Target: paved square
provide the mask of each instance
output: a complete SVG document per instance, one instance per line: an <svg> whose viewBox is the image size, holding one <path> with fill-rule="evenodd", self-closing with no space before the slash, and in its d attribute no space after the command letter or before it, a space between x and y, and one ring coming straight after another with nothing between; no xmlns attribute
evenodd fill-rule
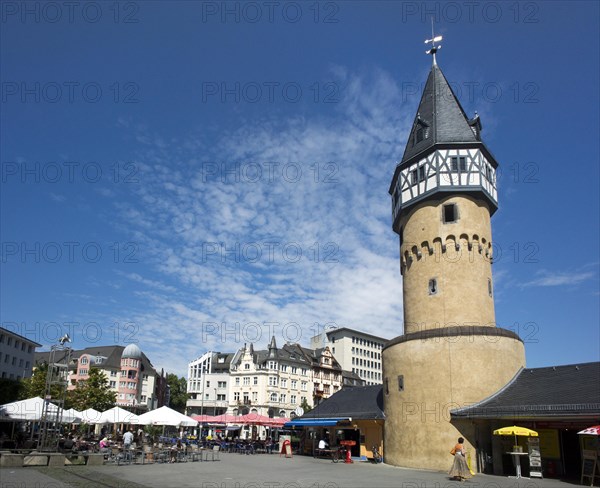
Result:
<svg viewBox="0 0 600 488"><path fill-rule="evenodd" d="M382 464L376 465L363 462L356 462L350 465L302 456L295 456L287 459L278 455L246 455L222 453L219 461L192 462L171 464L131 465L118 466L110 465L89 467L83 466L71 466L63 468L26 468L4 469L0 472L0 488L50 488L69 487L138 488L145 487L168 488L320 488L460 488L571 488L572 484L554 480L518 480L495 476L477 475L472 479L462 483L451 481L445 473L398 468Z"/></svg>

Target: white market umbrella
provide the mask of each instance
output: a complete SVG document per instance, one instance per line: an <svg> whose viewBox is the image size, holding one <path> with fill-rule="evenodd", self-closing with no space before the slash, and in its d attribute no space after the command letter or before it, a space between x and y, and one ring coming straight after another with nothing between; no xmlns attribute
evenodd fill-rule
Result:
<svg viewBox="0 0 600 488"><path fill-rule="evenodd" d="M82 419L82 417L81 412L78 411L73 408L70 409L66 410L63 411L63 420L63 421L67 423L81 423ZM64 420L66 418L72 419L74 420Z"/></svg>
<svg viewBox="0 0 600 488"><path fill-rule="evenodd" d="M198 422L192 418L184 415L166 406L164 406L143 414L139 416L138 421L141 425L162 425L184 427L193 427L197 426Z"/></svg>
<svg viewBox="0 0 600 488"><path fill-rule="evenodd" d="M122 423L127 424L138 423L138 416L128 411L116 406L102 413L97 420L92 423L99 424L117 424Z"/></svg>
<svg viewBox="0 0 600 488"><path fill-rule="evenodd" d="M38 421L42 420L42 416L44 409L44 400L39 397L34 397L29 399L13 402L0 406L0 418L5 420L26 421ZM67 423L72 423L76 421L77 417L69 413L65 410L63 413L62 422ZM55 404L49 403L48 413L55 418L58 408Z"/></svg>
<svg viewBox="0 0 600 488"><path fill-rule="evenodd" d="M80 415L83 423L94 424L100 418L101 414L102 413L92 408L90 408L80 412Z"/></svg>

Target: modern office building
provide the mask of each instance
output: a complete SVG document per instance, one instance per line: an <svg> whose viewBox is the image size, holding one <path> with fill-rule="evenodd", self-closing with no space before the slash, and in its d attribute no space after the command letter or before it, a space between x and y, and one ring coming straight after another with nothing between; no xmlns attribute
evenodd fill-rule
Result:
<svg viewBox="0 0 600 488"><path fill-rule="evenodd" d="M369 385L382 384L382 369L381 352L386 343L387 339L349 328L341 328L328 330L312 337L310 346L315 349L321 347L328 346L343 370L354 372Z"/></svg>
<svg viewBox="0 0 600 488"><path fill-rule="evenodd" d="M5 328L0 327L0 378L18 380L31 376L34 363L35 348L42 346L38 343Z"/></svg>

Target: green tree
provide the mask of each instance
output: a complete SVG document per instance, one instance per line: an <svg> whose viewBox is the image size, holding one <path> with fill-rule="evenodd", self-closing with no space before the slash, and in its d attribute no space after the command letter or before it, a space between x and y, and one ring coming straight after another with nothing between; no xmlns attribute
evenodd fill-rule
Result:
<svg viewBox="0 0 600 488"><path fill-rule="evenodd" d="M31 377L22 380L22 389L20 395L20 399L26 399L36 397L44 398L46 389L46 381L48 370L48 363L42 362L36 366ZM51 396L54 398L60 397L60 389L59 385L54 385L51 390Z"/></svg>
<svg viewBox="0 0 600 488"><path fill-rule="evenodd" d="M303 408L305 414L312 410L312 408L308 403L306 399L307 398L304 398L300 406Z"/></svg>
<svg viewBox="0 0 600 488"><path fill-rule="evenodd" d="M84 381L78 381L75 389L69 392L68 398L68 402L71 407L81 411L92 408L98 411L104 411L113 407L116 402L116 393L110 389L108 379L103 372L95 368L90 369L88 378Z"/></svg>
<svg viewBox="0 0 600 488"><path fill-rule="evenodd" d="M187 388L187 381L184 377L179 378L174 374L167 374L167 381L170 391L170 408L182 413L184 413L188 397Z"/></svg>

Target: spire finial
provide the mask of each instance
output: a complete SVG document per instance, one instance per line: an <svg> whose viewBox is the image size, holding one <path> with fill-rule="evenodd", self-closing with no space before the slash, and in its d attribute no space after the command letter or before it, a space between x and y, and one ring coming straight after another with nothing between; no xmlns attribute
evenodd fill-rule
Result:
<svg viewBox="0 0 600 488"><path fill-rule="evenodd" d="M436 65L436 53L442 46L438 44L438 45L435 44L443 39L442 35L436 37L434 33L433 22L433 17L431 18L432 30L432 37L431 39L425 40L425 44L430 43L432 44L432 48L425 52L432 55L432 59L433 65Z"/></svg>

